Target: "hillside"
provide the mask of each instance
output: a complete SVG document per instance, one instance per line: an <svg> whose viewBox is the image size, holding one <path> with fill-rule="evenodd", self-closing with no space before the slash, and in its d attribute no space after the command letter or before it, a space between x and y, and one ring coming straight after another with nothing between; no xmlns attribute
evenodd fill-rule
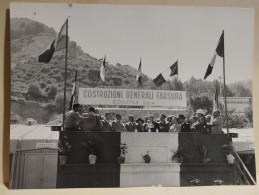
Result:
<svg viewBox="0 0 259 195"><path fill-rule="evenodd" d="M38 57L53 40L57 33L52 29L43 24L24 18L11 18L11 95L20 100L24 100L27 105L32 101L40 103L44 106L48 104L55 104L56 97L62 96L64 85L64 70L65 50L54 53L50 63L46 64L38 62ZM102 61L95 58L84 52L76 42L69 40L68 57L67 84L67 91L68 95L71 93L74 76L76 70L78 71L78 75L77 79L79 87L92 87L103 86L98 75ZM137 88L136 75L137 70L128 65L122 65L118 62L116 65L110 64L106 64L106 78L105 87L128 88ZM144 88L149 88L152 83L148 77L144 75L143 78ZM28 94L29 90L33 93Z"/></svg>

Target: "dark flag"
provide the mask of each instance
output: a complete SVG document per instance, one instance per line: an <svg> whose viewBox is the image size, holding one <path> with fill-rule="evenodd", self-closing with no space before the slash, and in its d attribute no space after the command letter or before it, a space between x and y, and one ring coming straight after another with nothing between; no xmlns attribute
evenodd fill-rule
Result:
<svg viewBox="0 0 259 195"><path fill-rule="evenodd" d="M137 81L140 85L141 86L142 85L142 81L141 70L141 58L140 61L139 67L137 71L136 79Z"/></svg>
<svg viewBox="0 0 259 195"><path fill-rule="evenodd" d="M224 34L223 32L218 42L218 44L216 50L217 55L221 57L224 57Z"/></svg>
<svg viewBox="0 0 259 195"><path fill-rule="evenodd" d="M224 57L224 34L223 32L218 42L217 47L215 51L215 52L214 56L213 56L210 64L209 64L205 74L204 79L205 79L211 74L215 63L216 58L216 54L217 55L221 57Z"/></svg>
<svg viewBox="0 0 259 195"><path fill-rule="evenodd" d="M106 59L106 54L105 57L103 60L103 62L100 68L100 71L99 72L101 73L99 74L102 81L105 82L105 73Z"/></svg>
<svg viewBox="0 0 259 195"><path fill-rule="evenodd" d="M76 70L75 77L73 85L71 98L70 105L69 111L70 109L71 111L75 102L76 94L76 88L77 76L77 72Z"/></svg>
<svg viewBox="0 0 259 195"><path fill-rule="evenodd" d="M39 62L48 63L51 59L55 51L58 51L64 49L66 45L67 31L67 19L66 21L62 26L59 32L56 37L48 47L39 55L38 60Z"/></svg>
<svg viewBox="0 0 259 195"><path fill-rule="evenodd" d="M162 74L160 73L153 81L157 87L162 85L162 84L166 82L166 81Z"/></svg>
<svg viewBox="0 0 259 195"><path fill-rule="evenodd" d="M176 75L178 75L178 59L170 68L171 70L170 77Z"/></svg>

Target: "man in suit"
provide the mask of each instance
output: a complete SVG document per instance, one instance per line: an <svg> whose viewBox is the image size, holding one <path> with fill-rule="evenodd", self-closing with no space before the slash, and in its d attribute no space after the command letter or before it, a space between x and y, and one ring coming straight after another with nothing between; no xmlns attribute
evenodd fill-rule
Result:
<svg viewBox="0 0 259 195"><path fill-rule="evenodd" d="M160 122L158 123L160 128L160 132L168 132L169 128L169 124L165 121L166 117L166 115L165 114L161 114L160 117Z"/></svg>
<svg viewBox="0 0 259 195"><path fill-rule="evenodd" d="M118 113L116 115L115 114L116 120L112 122L112 127L115 132L126 132L126 129L124 125L121 121L122 118L120 114Z"/></svg>
<svg viewBox="0 0 259 195"><path fill-rule="evenodd" d="M111 118L110 113L107 112L105 115L104 121L103 119L102 122L102 131L106 131L110 132L113 131L112 125L111 127L109 120L110 122Z"/></svg>
<svg viewBox="0 0 259 195"><path fill-rule="evenodd" d="M128 124L127 122L125 126L127 131L130 132L134 132L136 128L136 124L134 118L134 116L133 115L129 115L128 117L129 121Z"/></svg>
<svg viewBox="0 0 259 195"><path fill-rule="evenodd" d="M181 114L178 116L178 123L180 124L181 128L181 132L190 132L191 131L190 127L190 123L189 125L185 120L185 116Z"/></svg>
<svg viewBox="0 0 259 195"><path fill-rule="evenodd" d="M147 125L146 129L147 127L148 131L155 132L160 132L160 127L158 123L154 121L154 115L149 115L149 122L145 125Z"/></svg>

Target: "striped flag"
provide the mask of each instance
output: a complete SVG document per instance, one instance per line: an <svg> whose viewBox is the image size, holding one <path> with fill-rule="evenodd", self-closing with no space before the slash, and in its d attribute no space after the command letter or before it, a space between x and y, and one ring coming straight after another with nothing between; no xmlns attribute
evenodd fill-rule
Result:
<svg viewBox="0 0 259 195"><path fill-rule="evenodd" d="M141 60L140 58L140 62L139 66L136 77L137 82L141 85L140 86L142 85L142 81L141 70Z"/></svg>
<svg viewBox="0 0 259 195"><path fill-rule="evenodd" d="M105 57L103 60L103 62L100 68L100 69L99 73L100 71L99 75L100 73L100 77L104 83L105 81L105 73L106 59L106 54Z"/></svg>
<svg viewBox="0 0 259 195"><path fill-rule="evenodd" d="M171 71L170 77L176 75L178 75L178 60L170 67Z"/></svg>
<svg viewBox="0 0 259 195"><path fill-rule="evenodd" d="M66 46L67 34L67 30L68 20L66 20L66 21L62 26L59 32L56 37L48 47L39 55L38 60L39 62L48 63L49 63L55 51L58 51L64 49Z"/></svg>
<svg viewBox="0 0 259 195"><path fill-rule="evenodd" d="M224 57L224 35L223 32L218 42L217 47L215 51L215 53L212 58L210 64L209 64L204 77L204 80L211 74L215 63L216 57L217 55L221 57Z"/></svg>
<svg viewBox="0 0 259 195"><path fill-rule="evenodd" d="M77 71L76 69L74 82L73 85L71 98L69 111L70 109L71 111L75 102L76 94L76 89L77 75Z"/></svg>

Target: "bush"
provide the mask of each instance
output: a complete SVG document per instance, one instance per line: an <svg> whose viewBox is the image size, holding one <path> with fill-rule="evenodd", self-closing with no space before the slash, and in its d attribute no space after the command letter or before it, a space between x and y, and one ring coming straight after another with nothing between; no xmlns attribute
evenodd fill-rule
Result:
<svg viewBox="0 0 259 195"><path fill-rule="evenodd" d="M249 120L243 115L238 114L234 112L230 113L228 113L228 127L231 128L236 128L240 129L241 128L245 128L249 126ZM224 126L226 127L226 122L225 120Z"/></svg>
<svg viewBox="0 0 259 195"><path fill-rule="evenodd" d="M49 91L48 96L49 99L54 100L56 96L58 91L57 87L52 85Z"/></svg>
<svg viewBox="0 0 259 195"><path fill-rule="evenodd" d="M27 94L34 98L38 98L42 97L42 94L38 85L34 84L33 84L29 86Z"/></svg>

